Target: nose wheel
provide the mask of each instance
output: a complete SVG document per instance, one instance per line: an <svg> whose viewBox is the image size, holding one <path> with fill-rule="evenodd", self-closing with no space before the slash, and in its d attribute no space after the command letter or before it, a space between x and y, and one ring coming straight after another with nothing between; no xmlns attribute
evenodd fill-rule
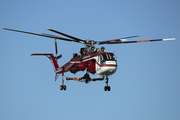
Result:
<svg viewBox="0 0 180 120"><path fill-rule="evenodd" d="M110 91L111 89L111 87L109 86L105 86L104 89L106 91Z"/></svg>
<svg viewBox="0 0 180 120"><path fill-rule="evenodd" d="M66 90L66 85L60 85L60 90Z"/></svg>
<svg viewBox="0 0 180 120"><path fill-rule="evenodd" d="M107 75L105 80L106 86L104 88L105 91L110 91L111 89L110 85L109 87L108 84L109 79Z"/></svg>

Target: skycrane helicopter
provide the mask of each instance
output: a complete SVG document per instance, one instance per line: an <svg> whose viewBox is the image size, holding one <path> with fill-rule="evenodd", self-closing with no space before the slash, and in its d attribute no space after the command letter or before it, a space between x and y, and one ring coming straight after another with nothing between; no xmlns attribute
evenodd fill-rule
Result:
<svg viewBox="0 0 180 120"><path fill-rule="evenodd" d="M139 35L127 37L111 40L104 41L84 40L78 38L58 31L51 29L46 29L48 30L61 35L65 37L54 36L56 35L46 34L44 33L40 34L29 32L18 30L4 28L2 29L7 30L24 33L41 36L55 39L55 50L56 54L55 56L51 53L35 53L30 55L33 56L44 56L48 57L51 61L54 67L54 70L56 74L55 77L55 82L61 73L62 75L62 83L60 86L60 90L66 90L67 87L64 83L64 75L66 78L66 80L71 80L88 83L91 81L105 81L106 85L104 88L105 91L109 91L112 89L111 88L108 84L109 80L108 76L112 75L116 72L117 68L117 61L113 52L105 52L105 47L97 48L96 49L94 45L110 44L116 44L135 43L150 42L159 41L176 40L176 38L161 39L145 40L131 41L127 41L127 39L132 38L139 37ZM57 60L61 58L62 56L63 55L58 55L57 42L57 40L62 40L66 41L79 43L84 44L85 47L81 48L80 50L80 54L76 53L73 54L73 58L68 62L62 66L60 68L57 62ZM86 73L83 77L75 78L68 77L63 74L66 72L70 72L75 74L76 73L80 71L85 71L86 69ZM89 73L93 74L97 73L96 74L102 76L99 78L91 78L89 74Z"/></svg>

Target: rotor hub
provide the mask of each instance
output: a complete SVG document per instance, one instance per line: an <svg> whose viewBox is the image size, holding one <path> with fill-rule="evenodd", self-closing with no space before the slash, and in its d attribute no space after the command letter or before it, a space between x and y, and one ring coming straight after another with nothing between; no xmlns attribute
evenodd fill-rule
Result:
<svg viewBox="0 0 180 120"><path fill-rule="evenodd" d="M101 48L94 48L96 47L92 45L92 46L87 47L87 45L85 48L81 48L80 51L81 55L95 53L104 53L105 51L105 47L102 46Z"/></svg>

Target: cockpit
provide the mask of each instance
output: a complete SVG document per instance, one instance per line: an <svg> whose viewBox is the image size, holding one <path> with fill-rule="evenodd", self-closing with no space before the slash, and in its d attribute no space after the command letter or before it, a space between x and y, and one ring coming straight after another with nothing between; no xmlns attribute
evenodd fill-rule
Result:
<svg viewBox="0 0 180 120"><path fill-rule="evenodd" d="M96 68L97 69L96 71L98 75L111 75L115 73L117 69L117 62L114 54L113 53L109 53L105 52L107 53L103 53L99 55L98 56Z"/></svg>
<svg viewBox="0 0 180 120"><path fill-rule="evenodd" d="M102 54L98 56L98 60L102 66L102 64L105 64L110 63L111 60L113 63L116 62L116 59L114 54L110 53L105 53L107 54ZM110 62L107 62L108 61Z"/></svg>

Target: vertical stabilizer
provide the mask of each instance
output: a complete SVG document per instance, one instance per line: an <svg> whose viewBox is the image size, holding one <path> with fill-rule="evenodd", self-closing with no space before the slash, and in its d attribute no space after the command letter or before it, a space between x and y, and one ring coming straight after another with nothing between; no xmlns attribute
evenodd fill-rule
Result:
<svg viewBox="0 0 180 120"><path fill-rule="evenodd" d="M51 61L54 67L55 72L58 70L56 69L60 67L59 66L54 56L52 56L54 55L50 56Z"/></svg>

